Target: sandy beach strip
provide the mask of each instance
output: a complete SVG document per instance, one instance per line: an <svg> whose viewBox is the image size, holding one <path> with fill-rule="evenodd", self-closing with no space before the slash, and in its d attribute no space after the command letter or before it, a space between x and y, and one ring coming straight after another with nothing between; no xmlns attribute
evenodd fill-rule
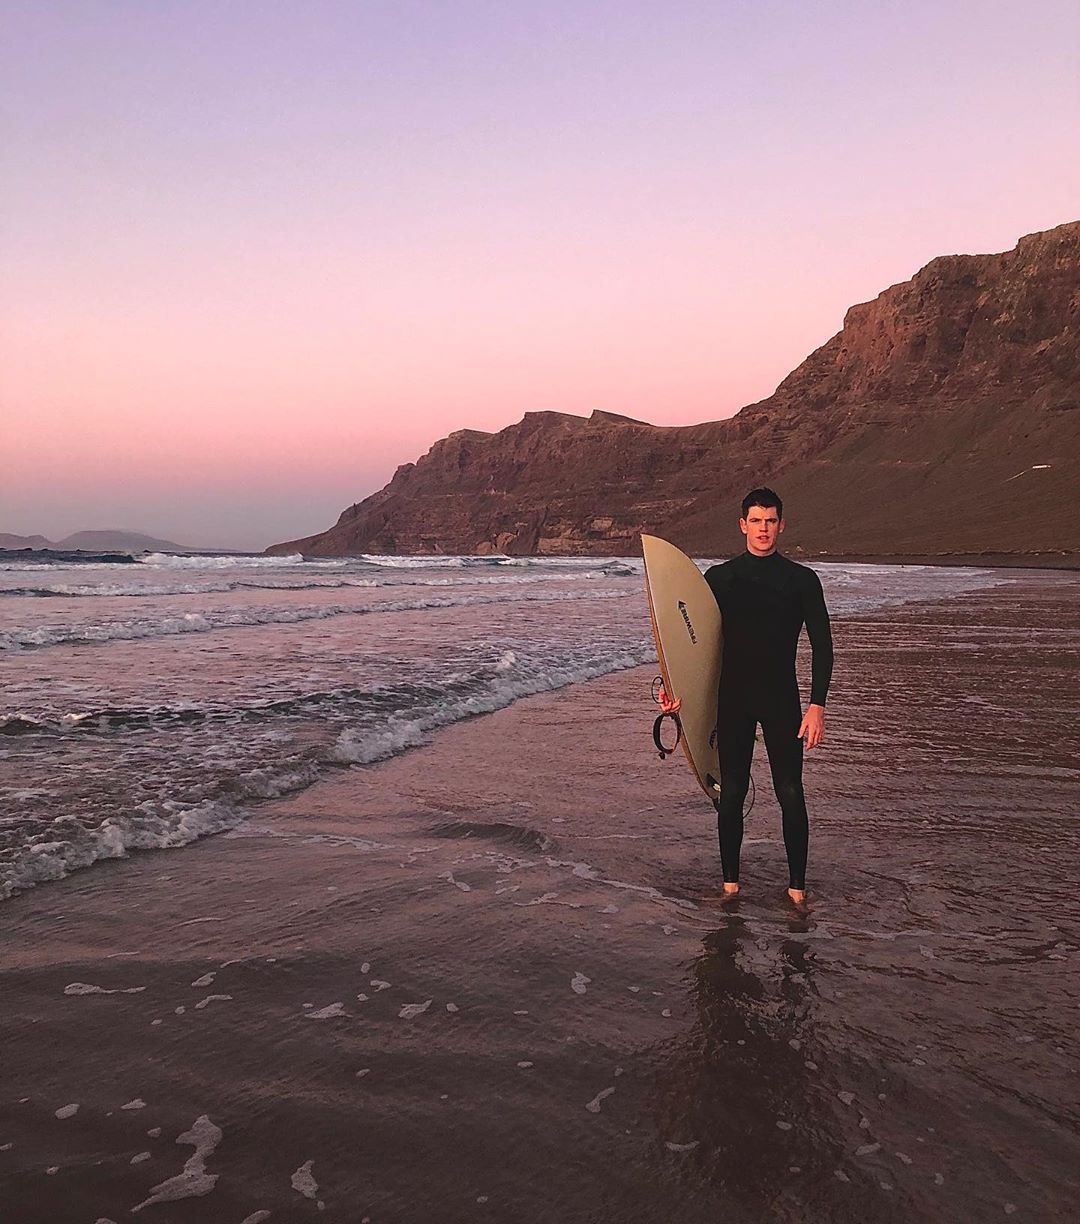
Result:
<svg viewBox="0 0 1080 1224"><path fill-rule="evenodd" d="M809 914L789 906L779 817L760 748L744 858L744 897L730 910L713 904L719 881L713 814L681 761L659 762L650 744L649 668L612 675L445 729L432 743L375 768L339 770L297 797L260 806L243 828L184 849L109 862L14 898L1 907L0 1219L15 1224L140 1218L185 1221L669 1220L869 1220L1066 1219L1079 1151L1075 1127L1075 889L1077 773L1069 745L1080 642L1076 576L1021 574L994 590L839 622L837 675L825 746L806 765L812 825Z"/></svg>

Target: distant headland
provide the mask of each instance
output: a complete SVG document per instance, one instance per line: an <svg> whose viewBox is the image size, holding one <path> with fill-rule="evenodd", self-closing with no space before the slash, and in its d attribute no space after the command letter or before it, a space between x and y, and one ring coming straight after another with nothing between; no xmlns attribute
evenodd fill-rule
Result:
<svg viewBox="0 0 1080 1224"><path fill-rule="evenodd" d="M196 551L172 542L127 529L102 529L80 531L67 536L58 541L52 541L41 535L22 536L0 531L0 550L48 550L59 553L73 553L82 552L99 553L182 552Z"/></svg>
<svg viewBox="0 0 1080 1224"><path fill-rule="evenodd" d="M599 411L587 418L556 412L536 412L497 433L461 430L439 441L418 461L401 466L385 488L345 510L329 531L272 546L266 552L323 556L386 553L625 555L636 552L639 532L658 533L696 555L716 555L740 545L734 522L742 492L763 482L780 489L789 510L783 549L796 556L1054 564L1076 564L1080 552L1080 221L1027 236L1005 254L939 256L908 280L847 311L842 330L787 376L773 395L724 420L683 427L661 427Z"/></svg>

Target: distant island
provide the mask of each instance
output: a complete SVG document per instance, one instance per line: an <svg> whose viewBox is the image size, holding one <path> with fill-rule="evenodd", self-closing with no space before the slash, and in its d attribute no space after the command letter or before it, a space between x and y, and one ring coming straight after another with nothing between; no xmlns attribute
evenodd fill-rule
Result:
<svg viewBox="0 0 1080 1224"><path fill-rule="evenodd" d="M735 524L739 497L761 482L779 488L790 509L784 551L809 557L873 557L1077 564L1080 550L1080 221L1028 236L1005 254L939 256L908 280L847 311L842 330L786 377L773 395L724 420L683 427L660 427L614 414L532 413L496 434L464 429L438 441L419 461L401 466L385 488L345 510L329 531L271 546L266 552L320 556L389 553L624 555L636 553L639 532L656 532L696 555L713 555L742 546Z"/></svg>
<svg viewBox="0 0 1080 1224"><path fill-rule="evenodd" d="M102 529L80 531L54 542L41 535L24 536L0 532L0 549L13 550L31 549L64 552L84 551L94 553L117 552L133 553L150 552L166 552L179 553L196 551L166 540L159 539L127 529Z"/></svg>

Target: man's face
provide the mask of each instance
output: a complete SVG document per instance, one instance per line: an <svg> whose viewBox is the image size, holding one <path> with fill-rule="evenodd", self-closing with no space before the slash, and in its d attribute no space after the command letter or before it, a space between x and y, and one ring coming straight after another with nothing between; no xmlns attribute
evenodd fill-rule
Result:
<svg viewBox="0 0 1080 1224"><path fill-rule="evenodd" d="M748 550L753 554L759 556L767 556L776 551L779 534L784 530L784 523L775 507L766 508L752 505L745 518L740 518L740 529L746 537Z"/></svg>

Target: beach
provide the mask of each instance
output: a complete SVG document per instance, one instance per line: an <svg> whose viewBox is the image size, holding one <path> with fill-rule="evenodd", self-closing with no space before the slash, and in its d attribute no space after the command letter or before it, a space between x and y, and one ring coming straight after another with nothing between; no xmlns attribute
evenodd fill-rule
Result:
<svg viewBox="0 0 1080 1224"><path fill-rule="evenodd" d="M681 760L659 761L650 745L652 665L609 673L444 726L419 745L373 765L340 764L303 789L253 805L233 828L176 851L132 854L17 893L0 904L3 1074L0 1092L0 1201L4 1222L291 1220L393 1221L956 1220L1072 1218L1077 1142L1077 986L1075 689L1080 638L1076 575L1016 571L1007 584L843 616L835 622L838 665L824 746L808 759L811 907L802 913L789 903L778 813L759 746L739 902L720 907L714 816Z"/></svg>

